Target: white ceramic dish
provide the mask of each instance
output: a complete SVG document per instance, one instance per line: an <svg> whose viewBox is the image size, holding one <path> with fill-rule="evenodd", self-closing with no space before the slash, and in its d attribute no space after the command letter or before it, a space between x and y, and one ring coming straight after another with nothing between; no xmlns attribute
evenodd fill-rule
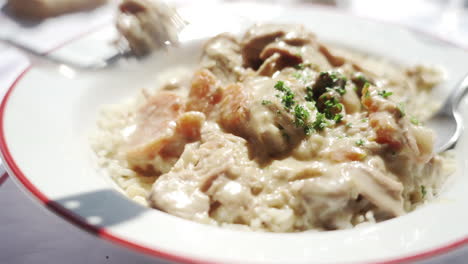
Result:
<svg viewBox="0 0 468 264"><path fill-rule="evenodd" d="M157 256L177 261L195 263L304 263L308 262L329 263L383 262L388 263L413 260L444 252L468 242L468 191L468 178L461 175L467 168L468 137L465 132L456 150L458 161L457 172L452 176L440 198L404 216L371 226L342 231L277 234L233 231L199 224L175 217L156 210L144 208L132 202L116 191L112 182L98 171L92 160L87 135L94 125L99 107L104 104L117 103L136 94L144 85L151 85L151 81L158 72L169 65L196 62L202 42L188 39L203 38L222 30L220 25L211 31L201 30L204 20L199 18L200 27L190 29L184 36L186 42L179 50L160 56L157 61L94 73L78 73L64 67L41 66L28 69L10 89L0 108L0 149L8 172L31 194L51 210L84 229L111 241ZM302 6L286 8L256 5L246 9L245 5L235 4L209 10L231 21L223 26L232 32L242 31L254 21L267 21L305 24L323 40L356 48L406 64L429 63L442 66L447 71L447 80L434 91L434 96L443 100L446 94L468 70L468 53L435 39L428 38L395 26L377 23L323 9ZM191 6L190 11L193 21L197 20L197 10ZM468 121L468 110L465 101L462 105L462 112Z"/></svg>

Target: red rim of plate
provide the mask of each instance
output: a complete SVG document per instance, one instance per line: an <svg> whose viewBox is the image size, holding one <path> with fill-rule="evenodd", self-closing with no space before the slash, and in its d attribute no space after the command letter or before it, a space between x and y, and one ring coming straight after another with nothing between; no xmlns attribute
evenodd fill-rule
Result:
<svg viewBox="0 0 468 264"><path fill-rule="evenodd" d="M7 180L8 176L9 175L5 172L1 177L0 175L0 186Z"/></svg>
<svg viewBox="0 0 468 264"><path fill-rule="evenodd" d="M0 150L3 156L5 164L19 181L29 192L49 209L66 220L92 234L122 246L139 251L139 252L168 260L186 263L214 263L206 260L192 258L158 250L141 245L115 235L102 227L92 225L88 223L81 217L75 214L49 198L31 183L21 170L11 155L6 140L4 130L4 120L5 110L11 95L14 89L20 81L33 66L29 66L21 73L9 88L0 106ZM378 260L371 263L390 264L419 260L446 253L468 243L468 236L448 244L429 250L412 255L392 259L382 260ZM434 39L437 39L459 48L464 49L451 42L439 37L433 36L425 32L416 30L409 28L418 33L426 35ZM6 179L5 175L0 176L0 183ZM391 24L386 22L378 21L378 23ZM341 12L339 10L331 9L330 10ZM363 19L372 20L372 19L360 17ZM395 24L397 27L402 25Z"/></svg>

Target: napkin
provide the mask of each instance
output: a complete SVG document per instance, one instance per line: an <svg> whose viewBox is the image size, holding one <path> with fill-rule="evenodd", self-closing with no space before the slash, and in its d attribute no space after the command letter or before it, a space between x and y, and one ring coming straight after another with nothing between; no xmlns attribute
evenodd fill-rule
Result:
<svg viewBox="0 0 468 264"><path fill-rule="evenodd" d="M51 18L48 18L41 21L33 21L14 17L9 11L6 5L6 0L0 0L0 39L8 40L22 45L43 54L51 51L82 35L92 32L104 26L112 23L114 19L116 7L116 3L113 2L90 11L86 11L67 14Z"/></svg>

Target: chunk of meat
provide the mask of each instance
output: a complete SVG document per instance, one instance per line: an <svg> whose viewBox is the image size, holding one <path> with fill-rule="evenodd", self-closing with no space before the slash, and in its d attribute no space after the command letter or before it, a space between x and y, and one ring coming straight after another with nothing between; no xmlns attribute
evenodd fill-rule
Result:
<svg viewBox="0 0 468 264"><path fill-rule="evenodd" d="M147 103L139 110L137 117L135 130L129 137L127 142L123 149L130 166L138 172L146 175L150 174L157 175L163 171L155 165L154 161L157 157L164 159L178 158L182 152L186 143L199 139L200 135L200 130L205 120L204 114L197 112L184 112L184 104L180 97L172 93L167 92L163 92L149 98Z"/></svg>
<svg viewBox="0 0 468 264"><path fill-rule="evenodd" d="M271 92L276 82L269 78L250 78L243 83L234 84L227 87L224 92L224 97L220 105L220 116L219 123L226 131L247 139L252 146L256 146L255 150L259 156L265 155L278 155L293 147L305 136L303 128L295 125L294 120L293 113L285 110L280 98L275 97ZM262 104L263 98L268 98L268 104Z"/></svg>
<svg viewBox="0 0 468 264"><path fill-rule="evenodd" d="M376 142L380 144L387 144L394 150L400 150L403 146L403 136L402 131L395 119L393 115L387 112L378 112L370 114L369 119L370 126L375 130L376 134Z"/></svg>
<svg viewBox="0 0 468 264"><path fill-rule="evenodd" d="M379 95L379 91L377 87L367 82L362 89L361 104L367 108L369 113L386 111L394 115L399 118L402 117L398 106L396 103Z"/></svg>
<svg viewBox="0 0 468 264"><path fill-rule="evenodd" d="M172 135L175 127L175 121L180 114L184 111L184 105L182 99L175 94L167 92L163 92L149 98L146 104L138 111L135 130L129 137L127 148L127 155L129 159L151 159L157 154L168 141Z"/></svg>
<svg viewBox="0 0 468 264"><path fill-rule="evenodd" d="M352 209L350 206L350 201L357 199L358 193L350 191L352 187L351 182L349 178L342 178L338 167L330 167L325 164L321 165L321 175L302 180L303 182L298 194L298 198L301 202L300 211L303 211L304 219L310 225L324 228L327 230L350 228L350 222L352 214Z"/></svg>
<svg viewBox="0 0 468 264"><path fill-rule="evenodd" d="M361 148L357 147L354 143L349 140L344 141L340 141L333 144L328 148L320 152L320 156L325 157L332 161L339 163L353 161L362 161L367 155L366 151Z"/></svg>
<svg viewBox="0 0 468 264"><path fill-rule="evenodd" d="M182 20L175 10L164 3L160 1L148 0L125 0L120 3L116 27L120 33L127 41L134 54L140 56L146 55L154 50L166 47L167 43L178 44L178 33L185 25L185 21Z"/></svg>
<svg viewBox="0 0 468 264"><path fill-rule="evenodd" d="M406 74L409 77L413 79L415 83L417 88L422 89L426 89L427 90L432 88L436 85L442 82L443 78L443 73L439 69L422 65L417 65L407 69Z"/></svg>
<svg viewBox="0 0 468 264"><path fill-rule="evenodd" d="M235 37L229 34L225 33L217 36L211 39L205 44L201 61L201 66L211 71L219 80L225 84L238 81L242 76L244 72L242 65L242 57L240 53L240 45Z"/></svg>
<svg viewBox="0 0 468 264"><path fill-rule="evenodd" d="M275 42L277 40L282 40L286 44L293 46L301 46L309 43L315 41L315 36L305 30L303 26L291 25L286 25L266 24L264 25L256 25L250 28L245 35L241 43L244 66L250 67L254 69L258 69L264 60L269 57L274 53L274 49L271 49L268 56L264 55L262 60L261 54L265 47L271 43Z"/></svg>
<svg viewBox="0 0 468 264"><path fill-rule="evenodd" d="M221 193L227 190L223 187L230 183L229 179L234 179L242 175L245 167L249 167L250 161L248 159L246 141L233 135L225 135L218 131L208 128L202 135L201 142L188 145L181 158L168 173L161 175L154 184L148 199L151 206L172 214L188 219L201 219L206 221L209 217L211 204L219 203L213 210L226 206L238 211L244 206L249 206L250 191L247 187L244 191L230 192L231 200L236 200L236 203L227 203L227 197Z"/></svg>
<svg viewBox="0 0 468 264"><path fill-rule="evenodd" d="M281 69L284 68L284 63L283 63L281 55L278 53L274 53L274 54L265 60L257 71L257 74L261 76L271 76Z"/></svg>
<svg viewBox="0 0 468 264"><path fill-rule="evenodd" d="M292 47L281 41L282 42L278 42L272 43L265 47L265 48L260 55L260 58L264 61L258 70L259 75L268 76L272 76L276 72L281 70L286 67L292 67L297 65L303 62L302 58Z"/></svg>
<svg viewBox="0 0 468 264"><path fill-rule="evenodd" d="M407 154L414 160L419 163L423 164L429 162L434 156L434 132L429 129L424 127L411 124L408 120L404 120L402 123L404 134L404 138L407 145L410 151Z"/></svg>
<svg viewBox="0 0 468 264"><path fill-rule="evenodd" d="M208 115L210 114L216 104L220 102L222 98L222 90L219 84L217 79L209 70L203 69L195 73L192 81L189 95L188 100L186 107L188 111L197 111L202 112Z"/></svg>
<svg viewBox="0 0 468 264"><path fill-rule="evenodd" d="M343 57L336 55L333 54L325 45L321 44L319 44L319 50L327 59L330 64L334 67L341 67L346 61L347 60Z"/></svg>
<svg viewBox="0 0 468 264"><path fill-rule="evenodd" d="M345 108L347 114L352 114L357 113L361 111L361 103L360 99L357 94L354 90L354 87L351 85L346 85L345 89L346 93L342 96L342 102Z"/></svg>
<svg viewBox="0 0 468 264"><path fill-rule="evenodd" d="M275 53L279 53L280 55L285 61L290 66L294 66L302 62L302 58L300 54L298 54L298 51L293 46L289 45L283 41L276 41L278 42L271 43L266 46L259 55L260 59L264 60L268 58Z"/></svg>
<svg viewBox="0 0 468 264"><path fill-rule="evenodd" d="M177 118L176 123L176 127L174 132L167 142L167 144L163 147L159 153L163 158L167 157L171 157L178 158L182 152L186 144L200 139L200 132L205 120L205 116L204 113L193 111L183 113Z"/></svg>
<svg viewBox="0 0 468 264"><path fill-rule="evenodd" d="M403 199L402 195L403 187L402 183L386 175L374 168L358 163L350 163L344 168L345 172L351 177L353 184L359 193L381 210L389 214L393 217L405 214L405 211L403 207Z"/></svg>
<svg viewBox="0 0 468 264"><path fill-rule="evenodd" d="M248 107L250 103L250 99L251 95L248 90L244 88L242 84L232 84L225 88L224 96L220 104L220 111L219 122L223 128L234 134L239 135L246 135L242 129L242 124L247 122L249 118L250 114Z"/></svg>
<svg viewBox="0 0 468 264"><path fill-rule="evenodd" d="M61 15L67 13L92 9L104 4L108 1L106 0L66 0L68 1L60 0L8 0L7 5L16 16L25 18L30 19L41 19Z"/></svg>
<svg viewBox="0 0 468 264"><path fill-rule="evenodd" d="M371 85L365 85L363 89L362 104L369 109L369 123L376 133L376 142L382 144L387 144L394 151L400 151L404 150L408 157L417 162L428 162L433 156L433 147L434 139L433 132L428 129L420 127L411 123L408 117L396 103L390 100L386 99L379 95L375 86Z"/></svg>

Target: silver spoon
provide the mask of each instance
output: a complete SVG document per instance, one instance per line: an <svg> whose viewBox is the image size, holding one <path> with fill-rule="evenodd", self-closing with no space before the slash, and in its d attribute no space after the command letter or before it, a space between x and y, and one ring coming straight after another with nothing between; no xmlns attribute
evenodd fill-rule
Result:
<svg viewBox="0 0 468 264"><path fill-rule="evenodd" d="M437 154L454 148L458 142L463 130L463 120L458 108L461 100L468 90L468 75L466 75L459 83L456 88L452 91L438 112L436 112L432 118L426 121L427 126L435 131L437 135L435 143L435 150Z"/></svg>

